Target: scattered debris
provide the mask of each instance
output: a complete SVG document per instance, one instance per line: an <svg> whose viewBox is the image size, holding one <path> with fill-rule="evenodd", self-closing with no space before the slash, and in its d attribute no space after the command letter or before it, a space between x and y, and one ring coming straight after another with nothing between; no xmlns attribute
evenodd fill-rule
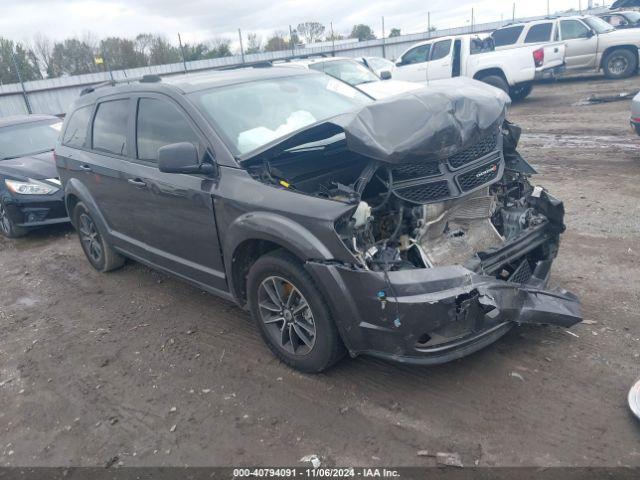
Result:
<svg viewBox="0 0 640 480"><path fill-rule="evenodd" d="M566 330L565 329L565 333L566 333L573 336L577 338L581 338L578 335L570 331Z"/></svg>
<svg viewBox="0 0 640 480"><path fill-rule="evenodd" d="M636 92L623 92L618 94L610 95L592 95L582 100L575 103L574 106L581 106L597 104L614 102L618 101L631 100L638 94L637 90Z"/></svg>
<svg viewBox="0 0 640 480"><path fill-rule="evenodd" d="M113 425L115 425L119 421L117 417L116 417L113 416L108 419L110 424Z"/></svg>
<svg viewBox="0 0 640 480"><path fill-rule="evenodd" d="M597 321L593 320L584 320L581 322L585 325L594 325L598 323Z"/></svg>
<svg viewBox="0 0 640 480"><path fill-rule="evenodd" d="M119 456L116 455L111 458L106 462L105 467L107 469L114 465L115 464L119 461Z"/></svg>
<svg viewBox="0 0 640 480"><path fill-rule="evenodd" d="M139 324L129 329L129 331L134 331L138 329L138 328L142 328L150 326L150 324Z"/></svg>
<svg viewBox="0 0 640 480"><path fill-rule="evenodd" d="M169 413L175 413L177 411L177 407L173 406L172 406L169 411Z"/></svg>
<svg viewBox="0 0 640 480"><path fill-rule="evenodd" d="M321 463L321 462L318 456L314 454L310 454L312 455L307 455L301 458L300 461L303 462L310 462L313 468L316 469L320 467Z"/></svg>
<svg viewBox="0 0 640 480"><path fill-rule="evenodd" d="M177 426L175 423L170 429L169 431L172 433L175 432L175 431L177 427Z"/></svg>
<svg viewBox="0 0 640 480"><path fill-rule="evenodd" d="M432 454L427 450L420 450L416 452L417 457L418 456L435 456Z"/></svg>
<svg viewBox="0 0 640 480"><path fill-rule="evenodd" d="M202 393L207 394L211 392L211 389L202 389Z"/></svg>
<svg viewBox="0 0 640 480"><path fill-rule="evenodd" d="M457 453L450 453L438 452L436 455L436 460L437 464L442 465L454 467L463 467L462 461L460 455Z"/></svg>
<svg viewBox="0 0 640 480"><path fill-rule="evenodd" d="M515 372L511 372L510 375L510 376L518 379L524 382L525 381L523 376L519 373Z"/></svg>

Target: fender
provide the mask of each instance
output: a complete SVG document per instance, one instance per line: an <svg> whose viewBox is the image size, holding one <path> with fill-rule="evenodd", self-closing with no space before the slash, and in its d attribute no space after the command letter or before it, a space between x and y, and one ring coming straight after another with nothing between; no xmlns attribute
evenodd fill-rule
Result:
<svg viewBox="0 0 640 480"><path fill-rule="evenodd" d="M72 195L76 196L87 208L90 212L93 218L104 233L109 239L111 236L111 229L109 228L105 218L86 186L82 182L75 178L70 178L66 183L64 187L65 195L65 204L70 218L73 224L73 212L68 211L69 210L68 197Z"/></svg>
<svg viewBox="0 0 640 480"><path fill-rule="evenodd" d="M251 212L238 216L225 230L223 249L223 255L226 272L231 272L234 255L241 244L246 241L253 240L262 240L274 243L288 250L302 261L313 260L331 260L335 257L321 240L313 233L296 222L280 214L265 212ZM230 285L232 292L235 297L234 285Z"/></svg>

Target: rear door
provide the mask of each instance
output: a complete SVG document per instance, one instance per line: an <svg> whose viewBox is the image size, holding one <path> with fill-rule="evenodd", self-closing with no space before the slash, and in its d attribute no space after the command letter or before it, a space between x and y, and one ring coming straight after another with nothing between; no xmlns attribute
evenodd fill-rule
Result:
<svg viewBox="0 0 640 480"><path fill-rule="evenodd" d="M407 51L397 63L393 71L392 78L396 80L423 82L427 81L427 66L431 48L431 43L415 47Z"/></svg>
<svg viewBox="0 0 640 480"><path fill-rule="evenodd" d="M560 32L561 40L565 43L566 49L565 56L567 67L575 69L586 68L594 68L596 65L596 60L598 44L598 38L585 23L576 19L560 20Z"/></svg>
<svg viewBox="0 0 640 480"><path fill-rule="evenodd" d="M161 94L145 94L133 99L131 116L135 120L131 123L134 139L132 155L125 166L127 210L135 221L135 232L130 240L132 253L176 274L222 291L227 289L217 232L211 192L216 180L202 175L171 174L160 172L157 166L159 148L172 143L189 142L197 146L201 157L213 161L213 153L206 140L191 118L173 99Z"/></svg>
<svg viewBox="0 0 640 480"><path fill-rule="evenodd" d="M427 78L430 81L452 78L452 69L453 63L452 59L453 55L452 50L453 43L452 39L439 41L434 43L431 49L430 57L427 69Z"/></svg>

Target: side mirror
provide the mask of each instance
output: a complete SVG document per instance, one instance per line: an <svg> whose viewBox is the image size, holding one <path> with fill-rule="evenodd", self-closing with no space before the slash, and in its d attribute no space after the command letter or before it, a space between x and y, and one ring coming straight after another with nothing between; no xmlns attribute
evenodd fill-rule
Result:
<svg viewBox="0 0 640 480"><path fill-rule="evenodd" d="M400 60L396 62L395 65L395 66L400 67L404 65L404 62L401 60Z"/></svg>
<svg viewBox="0 0 640 480"><path fill-rule="evenodd" d="M588 30L586 36L586 38L590 39L591 38L595 36L595 32L592 30Z"/></svg>
<svg viewBox="0 0 640 480"><path fill-rule="evenodd" d="M200 163L199 161L197 148L191 143L183 142L171 144L161 147L158 151L158 166L160 171L166 173L195 174L205 174L209 175L214 173L215 169L214 165L207 163Z"/></svg>
<svg viewBox="0 0 640 480"><path fill-rule="evenodd" d="M390 80L392 77L392 75L390 71L386 70L382 70L381 72L380 70L380 79L383 80Z"/></svg>

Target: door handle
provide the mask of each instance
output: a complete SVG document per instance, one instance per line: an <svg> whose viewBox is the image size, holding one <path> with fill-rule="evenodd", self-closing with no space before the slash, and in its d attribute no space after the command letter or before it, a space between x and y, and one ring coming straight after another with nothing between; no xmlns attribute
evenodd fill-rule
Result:
<svg viewBox="0 0 640 480"><path fill-rule="evenodd" d="M82 164L84 165L80 165L80 167L79 167L81 170L89 172L92 171L92 167L86 164Z"/></svg>
<svg viewBox="0 0 640 480"><path fill-rule="evenodd" d="M128 179L127 182L139 188L144 188L147 186L146 182L145 182L138 178L134 178L136 179Z"/></svg>

